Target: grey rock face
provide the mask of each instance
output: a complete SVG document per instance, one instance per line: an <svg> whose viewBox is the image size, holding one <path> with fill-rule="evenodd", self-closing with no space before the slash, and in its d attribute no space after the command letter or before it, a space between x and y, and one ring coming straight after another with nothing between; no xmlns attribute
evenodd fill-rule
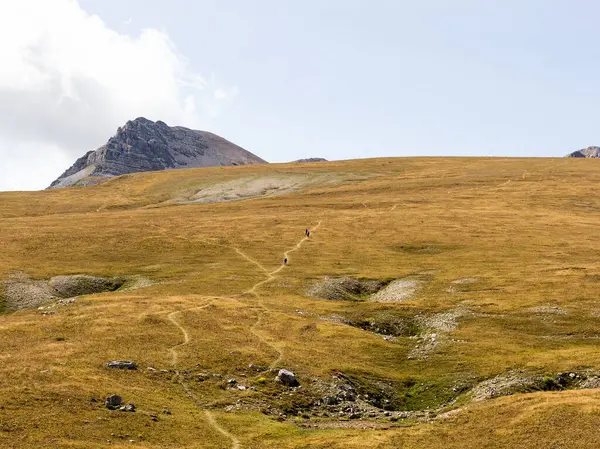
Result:
<svg viewBox="0 0 600 449"><path fill-rule="evenodd" d="M590 147L576 151L567 155L566 157L581 158L600 158L600 147L594 146L590 146Z"/></svg>
<svg viewBox="0 0 600 449"><path fill-rule="evenodd" d="M51 184L50 188L65 187L75 185L85 185L90 183L90 178L99 177L112 177L129 173L170 169L214 166L243 165L265 163L264 160L236 145L218 136L208 132L191 130L183 127L171 127L160 121L154 122L144 118L136 118L118 129L116 135L110 138L106 144L94 151L90 151L80 158L56 180Z"/></svg>
<svg viewBox="0 0 600 449"><path fill-rule="evenodd" d="M290 371L284 369L280 369L277 376L276 381L286 386L291 387L296 387L300 385L294 373Z"/></svg>

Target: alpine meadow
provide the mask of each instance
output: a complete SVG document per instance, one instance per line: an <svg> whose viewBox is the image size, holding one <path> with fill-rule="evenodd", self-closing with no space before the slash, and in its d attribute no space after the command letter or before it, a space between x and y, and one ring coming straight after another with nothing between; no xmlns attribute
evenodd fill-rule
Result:
<svg viewBox="0 0 600 449"><path fill-rule="evenodd" d="M332 162L271 164L187 169L125 174L93 186L0 194L0 380L0 447L11 448L357 448L597 448L600 419L600 260L600 197L591 194L600 182L600 160L569 158L387 158Z"/></svg>

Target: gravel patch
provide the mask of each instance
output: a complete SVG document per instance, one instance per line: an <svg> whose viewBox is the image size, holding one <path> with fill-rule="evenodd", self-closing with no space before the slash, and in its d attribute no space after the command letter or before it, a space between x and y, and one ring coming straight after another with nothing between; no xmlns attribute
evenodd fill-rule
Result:
<svg viewBox="0 0 600 449"><path fill-rule="evenodd" d="M371 301L388 303L395 302L400 302L412 298L419 289L423 282L415 279L402 279L394 281L368 299Z"/></svg>
<svg viewBox="0 0 600 449"><path fill-rule="evenodd" d="M327 277L323 281L313 285L309 288L307 292L309 296L334 300L363 300L363 297L378 292L381 288L385 286L384 282L374 279L366 280L362 280L346 277L331 278Z"/></svg>

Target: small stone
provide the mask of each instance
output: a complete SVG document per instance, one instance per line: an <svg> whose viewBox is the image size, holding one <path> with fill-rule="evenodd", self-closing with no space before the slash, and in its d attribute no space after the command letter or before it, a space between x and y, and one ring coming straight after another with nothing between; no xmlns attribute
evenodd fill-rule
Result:
<svg viewBox="0 0 600 449"><path fill-rule="evenodd" d="M120 407L120 411L127 412L135 412L136 410L136 408L134 404L127 404L127 405Z"/></svg>
<svg viewBox="0 0 600 449"><path fill-rule="evenodd" d="M228 382L228 384L233 385L235 385L237 383L236 379L229 379Z"/></svg>
<svg viewBox="0 0 600 449"><path fill-rule="evenodd" d="M248 367L248 369L259 372L261 372L265 370L265 368L261 366L254 364L249 364Z"/></svg>

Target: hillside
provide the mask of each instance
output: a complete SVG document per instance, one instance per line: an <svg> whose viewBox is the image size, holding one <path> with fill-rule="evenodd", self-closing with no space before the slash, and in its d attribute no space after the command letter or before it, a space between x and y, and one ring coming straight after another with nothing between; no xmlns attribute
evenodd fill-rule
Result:
<svg viewBox="0 0 600 449"><path fill-rule="evenodd" d="M65 187L76 185L92 185L111 177L131 173L171 169L216 166L257 164L266 162L240 147L220 137L208 132L192 130L180 126L171 127L160 121L155 122L141 117L127 123L118 129L116 134L104 145L96 150L88 152L80 158L56 180L52 182L50 188Z"/></svg>
<svg viewBox="0 0 600 449"><path fill-rule="evenodd" d="M0 314L0 448L66 447L73 448L135 447L156 448L498 448L597 448L598 404L600 397L600 328L599 197L580 194L597 188L600 173L592 162L574 159L400 158L300 164L296 163L172 170L123 175L89 188L0 193L0 279L4 281L3 303L18 311ZM107 410L105 398L117 394L137 411ZM294 372L301 388L293 388L274 381L281 368ZM42 301L27 309L25 304L16 292L35 292ZM108 368L106 363L120 360L136 362L136 370ZM103 293L87 294L93 276L101 286Z"/></svg>

